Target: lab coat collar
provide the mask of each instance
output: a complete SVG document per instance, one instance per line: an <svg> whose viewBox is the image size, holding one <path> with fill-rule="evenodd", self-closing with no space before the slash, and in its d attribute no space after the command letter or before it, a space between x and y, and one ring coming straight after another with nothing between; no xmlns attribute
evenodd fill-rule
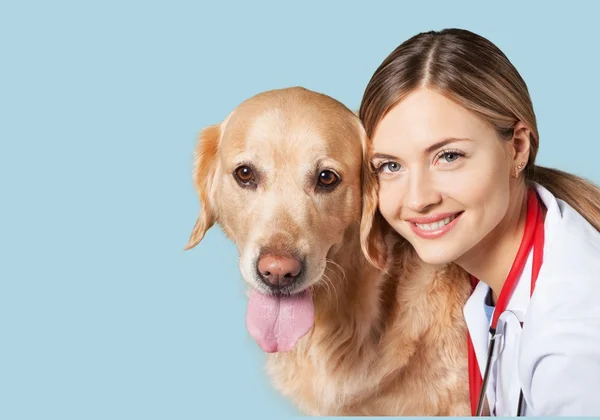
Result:
<svg viewBox="0 0 600 420"><path fill-rule="evenodd" d="M561 209L557 200L551 192L544 187L537 183L534 183L537 193L547 210L544 223L545 233L545 250L548 243L551 243L552 237L555 231L554 227L559 223L563 216Z"/></svg>

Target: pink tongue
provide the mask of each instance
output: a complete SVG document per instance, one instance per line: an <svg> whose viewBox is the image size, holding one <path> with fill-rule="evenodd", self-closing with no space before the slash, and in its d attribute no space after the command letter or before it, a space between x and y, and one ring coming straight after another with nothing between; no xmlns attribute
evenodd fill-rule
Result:
<svg viewBox="0 0 600 420"><path fill-rule="evenodd" d="M311 294L309 290L297 295L289 297L277 297L261 294L251 289L247 310L246 323L250 335L255 339L262 350L269 353L290 351L298 341L312 328L314 321L314 308Z"/></svg>

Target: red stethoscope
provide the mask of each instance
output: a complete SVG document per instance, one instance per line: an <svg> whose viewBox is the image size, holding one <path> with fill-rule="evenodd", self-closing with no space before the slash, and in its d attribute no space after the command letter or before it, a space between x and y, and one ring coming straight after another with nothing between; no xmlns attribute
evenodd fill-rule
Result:
<svg viewBox="0 0 600 420"><path fill-rule="evenodd" d="M527 215L525 230L518 252L498 298L493 314L489 331L491 335L489 342L486 366L483 379L479 370L473 344L469 333L468 336L468 363L470 398L472 415L477 416L482 415L486 389L490 372L491 359L493 354L496 335L496 329L500 315L504 312L526 262L529 252L533 246L533 258L531 282L530 297L533 292L542 262L544 242L544 211L534 189L528 190ZM517 416L522 412L523 394L521 389L517 412ZM472 276L471 283L474 290L479 280Z"/></svg>

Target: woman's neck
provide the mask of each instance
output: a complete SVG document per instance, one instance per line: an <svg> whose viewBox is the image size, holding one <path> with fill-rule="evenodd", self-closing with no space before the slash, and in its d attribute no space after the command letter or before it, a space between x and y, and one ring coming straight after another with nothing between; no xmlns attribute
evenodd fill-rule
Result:
<svg viewBox="0 0 600 420"><path fill-rule="evenodd" d="M496 302L513 263L523 238L525 228L527 211L527 189L525 185L516 188L511 197L508 211L500 223L477 245L456 262L469 273L485 283L492 289L493 302Z"/></svg>

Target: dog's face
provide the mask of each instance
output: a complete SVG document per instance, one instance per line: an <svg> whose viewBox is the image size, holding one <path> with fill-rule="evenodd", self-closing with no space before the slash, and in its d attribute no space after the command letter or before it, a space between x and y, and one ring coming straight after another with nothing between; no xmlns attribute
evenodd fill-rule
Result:
<svg viewBox="0 0 600 420"><path fill-rule="evenodd" d="M221 225L227 236L235 242L240 253L240 269L243 277L255 291L268 295L293 295L306 289L320 280L325 269L327 256L331 249L341 245L347 228L360 224L361 206L361 175L364 160L365 134L358 118L342 104L329 97L300 88L292 88L262 93L244 102L221 123L202 130L196 153L194 180L201 202L201 212L186 249L196 246L214 222Z"/></svg>

